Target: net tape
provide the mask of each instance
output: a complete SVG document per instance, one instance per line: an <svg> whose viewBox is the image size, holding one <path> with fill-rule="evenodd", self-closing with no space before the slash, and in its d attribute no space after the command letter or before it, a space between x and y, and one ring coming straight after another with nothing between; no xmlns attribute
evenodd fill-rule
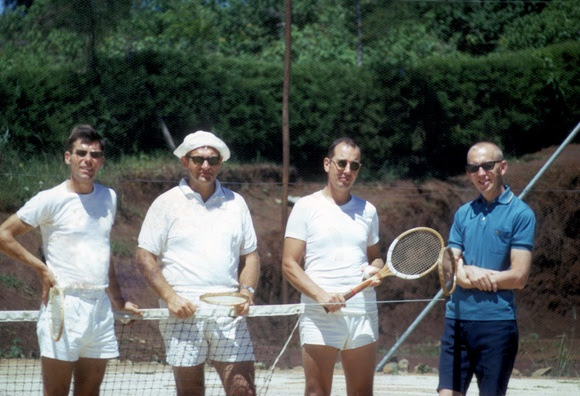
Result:
<svg viewBox="0 0 580 396"><path fill-rule="evenodd" d="M280 305L255 305L250 307L247 317L274 316L284 316L300 314L304 312L305 304L282 304ZM139 319L144 320L162 320L167 319L171 316L168 309L156 308L150 309L142 309L143 317L118 311L115 312L116 319L123 320ZM0 322L35 322L38 318L39 311L33 310L15 310L13 311L0 311ZM201 305L196 310L195 317L200 318L209 318L221 316L226 316L235 317L235 307L223 306L213 306Z"/></svg>

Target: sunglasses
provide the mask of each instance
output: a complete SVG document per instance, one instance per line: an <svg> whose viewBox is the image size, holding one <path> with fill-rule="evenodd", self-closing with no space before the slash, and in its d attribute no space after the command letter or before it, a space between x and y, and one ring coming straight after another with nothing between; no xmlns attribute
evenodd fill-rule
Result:
<svg viewBox="0 0 580 396"><path fill-rule="evenodd" d="M206 160L210 166L215 166L219 164L221 157L219 156L212 156L208 157L198 156L185 156L186 158L191 160L194 164L198 165L202 165Z"/></svg>
<svg viewBox="0 0 580 396"><path fill-rule="evenodd" d="M102 151L95 151L79 150L75 150L74 154L75 153L78 156L82 158L84 157L89 153L92 158L95 159L99 159L104 157L104 152Z"/></svg>
<svg viewBox="0 0 580 396"><path fill-rule="evenodd" d="M485 171L489 171L492 170L495 166L496 163L504 161L502 160L497 160L495 161L490 161L479 164L469 164L465 165L465 168L468 173L477 173L480 167Z"/></svg>
<svg viewBox="0 0 580 396"><path fill-rule="evenodd" d="M336 161L331 159L332 162L336 164L337 168L340 170L344 170L349 163L350 165L350 170L355 171L359 170L359 169L362 165L358 162L352 161L350 162L346 160L340 160Z"/></svg>

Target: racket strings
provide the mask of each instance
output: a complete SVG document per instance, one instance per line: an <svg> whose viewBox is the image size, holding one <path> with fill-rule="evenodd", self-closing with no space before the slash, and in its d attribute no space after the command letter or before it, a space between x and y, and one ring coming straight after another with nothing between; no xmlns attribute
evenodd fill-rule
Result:
<svg viewBox="0 0 580 396"><path fill-rule="evenodd" d="M239 297L231 296L216 296L212 297L207 297L203 299L203 301L210 304L219 305L236 305L245 303L247 300L243 298Z"/></svg>
<svg viewBox="0 0 580 396"><path fill-rule="evenodd" d="M234 292L220 292L218 293L207 293L201 296L200 295L200 300L206 303L217 305L235 306L241 304L248 302L248 298L240 293Z"/></svg>
<svg viewBox="0 0 580 396"><path fill-rule="evenodd" d="M63 300L64 298L62 290L58 289L57 287L53 287L50 291L49 299L50 321L51 333L52 337L55 342L59 340L62 334L64 323L64 313Z"/></svg>
<svg viewBox="0 0 580 396"><path fill-rule="evenodd" d="M392 252L391 259L392 264L396 271L408 275L419 275L429 270L437 263L442 247L440 238L436 235L427 231L416 231L403 236L397 243Z"/></svg>

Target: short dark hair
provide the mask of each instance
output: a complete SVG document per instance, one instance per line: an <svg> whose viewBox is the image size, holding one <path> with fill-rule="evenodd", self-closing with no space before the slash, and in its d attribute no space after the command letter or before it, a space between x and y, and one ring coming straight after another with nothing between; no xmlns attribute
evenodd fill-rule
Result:
<svg viewBox="0 0 580 396"><path fill-rule="evenodd" d="M335 149L338 145L342 144L345 144L351 147L355 148L359 148L360 147L356 144L354 140L348 137L343 137L336 139L329 147L327 155L328 158L332 158L334 155Z"/></svg>
<svg viewBox="0 0 580 396"><path fill-rule="evenodd" d="M79 140L84 143L98 142L102 151L106 150L105 149L105 142L103 138L99 133L95 131L93 127L87 124L81 124L74 126L66 143L66 151L72 152L73 147L75 142Z"/></svg>

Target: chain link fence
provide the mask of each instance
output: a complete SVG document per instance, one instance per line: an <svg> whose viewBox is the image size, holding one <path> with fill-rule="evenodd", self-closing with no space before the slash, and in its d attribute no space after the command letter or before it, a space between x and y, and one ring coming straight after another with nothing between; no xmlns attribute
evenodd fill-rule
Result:
<svg viewBox="0 0 580 396"><path fill-rule="evenodd" d="M569 377L580 377L580 338L577 329L577 312L580 307L580 263L578 259L580 220L580 147L576 138L561 154L524 199L537 215L538 227L531 275L526 288L516 293L521 344L515 368L526 376L540 370L551 375ZM428 149L435 158L440 151L446 155L431 163L416 162L402 179L380 167L381 172L363 172L353 193L372 202L379 211L381 243L385 251L391 240L403 231L416 226L427 226L438 229L446 239L456 209L463 203L475 198L476 193L461 169L468 147L480 138L502 142L509 161L507 181L518 195L542 167L562 140L548 139L542 149L522 153L521 146L534 147L522 137L519 141L503 135L513 132L496 125L496 129L464 134L456 140L442 142L433 131L460 129L464 119L445 125L437 124L436 104L430 103L432 117L418 129L403 123L407 118L395 118L390 131L410 131L399 135L397 145L412 148L398 156L391 151L385 162L394 165L408 161L414 145L432 142ZM121 154L108 162L101 175L101 181L114 187L119 192L120 208L112 240L115 265L122 284L132 298L143 306L154 305L155 300L135 270L133 259L139 227L148 206L156 196L177 183L184 171L162 141L163 128L156 124L146 126L160 134L154 138L162 154L144 151L125 157ZM260 304L274 304L297 301L298 294L284 283L280 270L284 220L281 216L282 184L281 162L261 161L259 155L250 157L238 156L236 161L225 164L220 179L228 187L240 192L249 204L258 234L263 268L257 299ZM67 177L67 169L58 156L38 150L32 155L11 145L10 124L0 131L1 167L0 171L1 221L5 219L36 192L55 185ZM418 281L386 280L378 291L380 306L381 357L391 348L439 290L438 281L434 275ZM431 372L437 366L439 337L443 326L444 302L439 301L394 355L398 360L407 359L415 372ZM39 286L34 274L2 255L0 259L0 310L37 309ZM319 156L296 156L296 151L308 144L311 131L294 127L290 124L290 138L293 150L289 189L290 199L312 193L324 185L322 162L325 152L319 149ZM473 27L472 37L467 33L457 45L473 55L482 55L496 38L485 38L485 31ZM10 334L2 333L1 357L17 357L28 353L17 332ZM373 162L379 162L387 147L374 143L363 131L353 130L351 137L364 140L363 159L368 153ZM172 116L166 117L164 125L178 145L188 127L195 131L197 126ZM469 4L473 12L482 13L482 20L499 24L488 12L489 2ZM134 141L115 139L117 153L134 153ZM26 236L24 244L38 253L40 237L37 232ZM338 136L333 129L325 133L326 141L317 141L315 147L326 147ZM110 108L131 107L131 98L119 98L110 102ZM440 178L425 178L427 167L447 169ZM443 7L458 7L458 2L433 2L431 12L436 13ZM49 131L31 129L36 140L50 140ZM570 129L546 130L541 135L566 136L574 125ZM375 35L389 30L378 21L369 22ZM337 123L360 115L337 114ZM493 114L470 114L475 121L479 116L494 119ZM158 96L170 101L171 92L157 92ZM530 2L508 2L524 8L532 6ZM248 139L255 136L252 125L248 124ZM247 137L238 131L234 141L242 141ZM410 104L401 102L401 113L408 111ZM215 113L211 116L217 120L230 114ZM434 96L446 94L444 88L438 87ZM304 31L300 31L299 46L304 44ZM72 125L60 125L65 135ZM542 109L536 109L536 118L542 119ZM487 80L490 91L494 91L493 80ZM133 131L141 139L148 139L147 135ZM216 129L215 133L228 135L228 131ZM342 77L337 75L328 80L338 82ZM272 21L273 27L281 23L282 18ZM504 103L505 111L509 112L511 103ZM471 107L470 98L462 104ZM421 42L411 43L416 50ZM491 123L483 123L482 128L489 128ZM448 40L456 40L450 31ZM230 147L235 155L236 143ZM431 131L428 124L438 126ZM516 69L523 66L514 61ZM281 34L279 46L284 46ZM460 23L460 17L451 22ZM429 87L430 81L421 81Z"/></svg>

